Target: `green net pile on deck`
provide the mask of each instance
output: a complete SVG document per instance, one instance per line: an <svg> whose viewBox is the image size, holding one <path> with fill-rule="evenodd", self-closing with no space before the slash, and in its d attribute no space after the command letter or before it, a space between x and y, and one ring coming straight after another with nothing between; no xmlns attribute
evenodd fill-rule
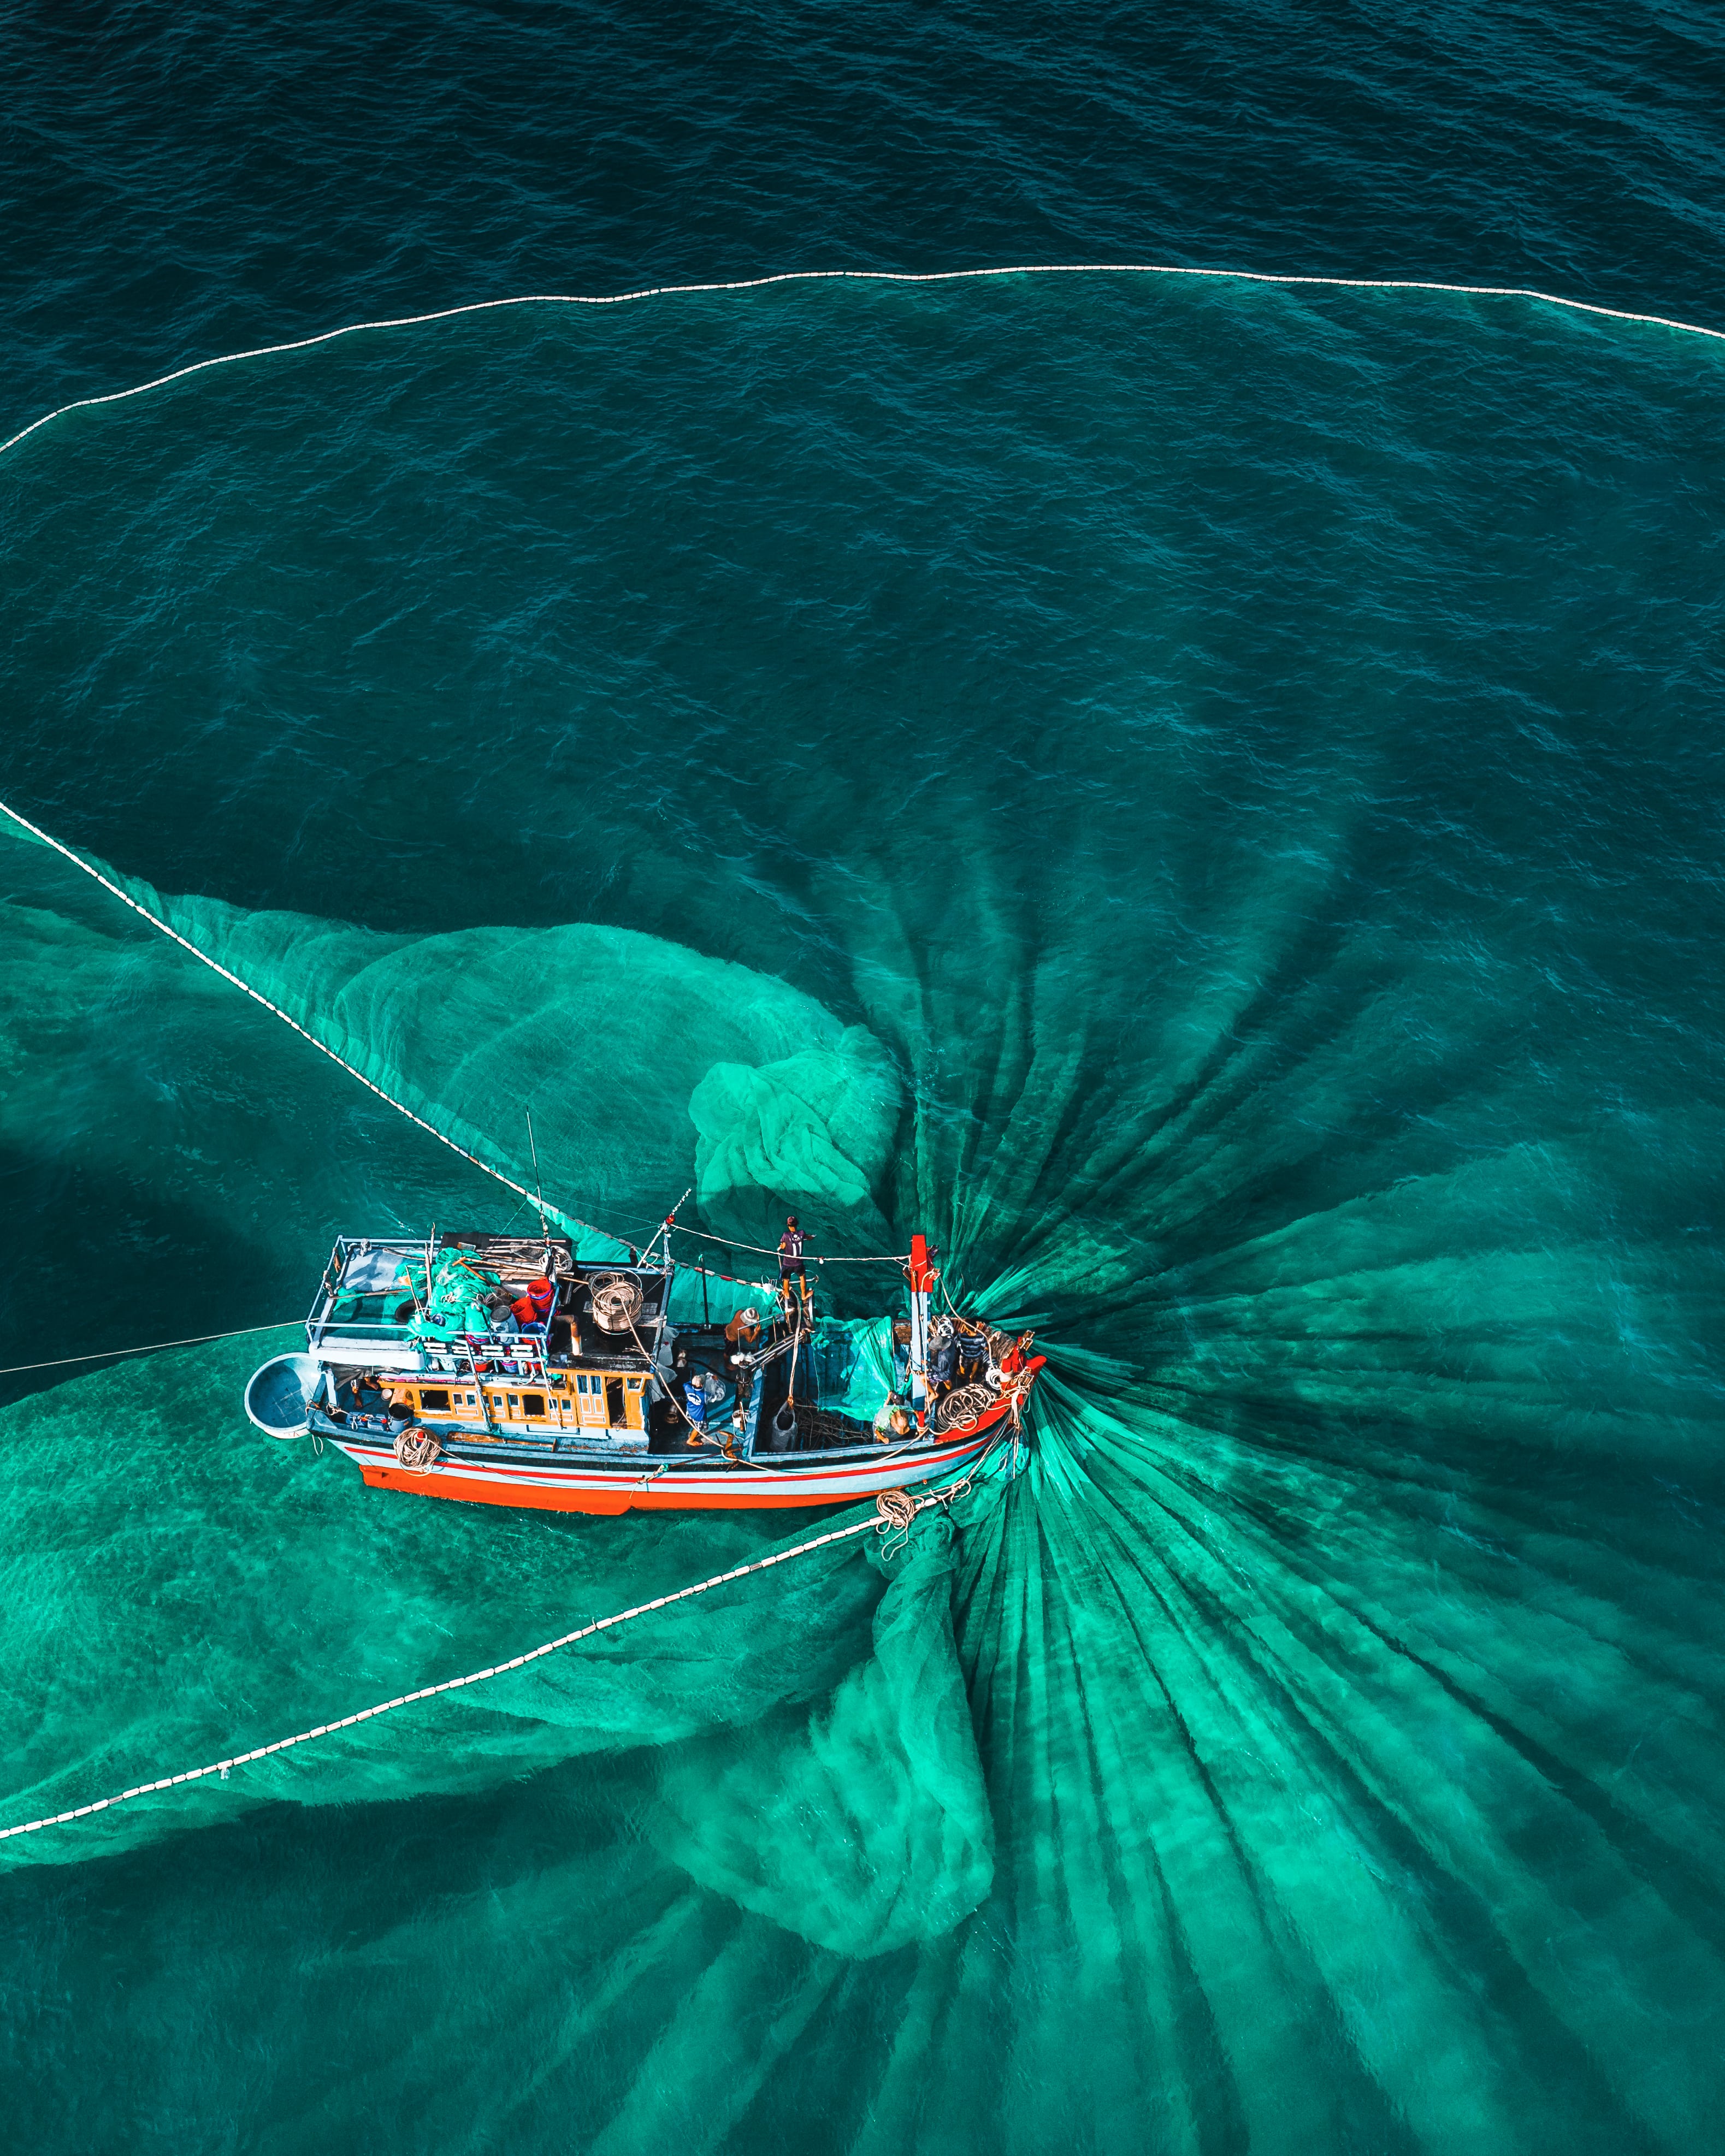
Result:
<svg viewBox="0 0 1725 2156"><path fill-rule="evenodd" d="M437 1251L416 1284L419 1303L412 1317L413 1334L430 1340L458 1339L465 1334L484 1335L491 1328L490 1312L501 1290L501 1275L468 1250L454 1246Z"/></svg>

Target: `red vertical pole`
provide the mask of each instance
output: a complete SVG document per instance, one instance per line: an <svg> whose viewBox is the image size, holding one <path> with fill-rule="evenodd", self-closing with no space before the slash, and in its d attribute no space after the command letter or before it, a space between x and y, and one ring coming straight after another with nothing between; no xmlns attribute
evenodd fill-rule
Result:
<svg viewBox="0 0 1725 2156"><path fill-rule="evenodd" d="M927 1402L927 1364L929 1297L936 1278L930 1261L926 1237L920 1232L914 1234L908 1270L911 1312L910 1375L911 1403L920 1424L925 1423Z"/></svg>

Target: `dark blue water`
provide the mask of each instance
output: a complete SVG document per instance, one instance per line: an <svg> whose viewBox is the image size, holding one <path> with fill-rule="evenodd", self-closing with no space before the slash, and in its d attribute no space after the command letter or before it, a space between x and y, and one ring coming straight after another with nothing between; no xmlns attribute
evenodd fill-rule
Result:
<svg viewBox="0 0 1725 2156"><path fill-rule="evenodd" d="M13 198L0 289L10 331L6 411L25 418L74 388L119 386L190 357L326 328L337 321L531 290L600 290L802 267L946 268L993 262L1119 259L1519 284L1722 321L1719 19L1705 6L1528 8L1347 6L1316 23L1284 8L903 8L391 4L311 12L106 5L11 17L8 131Z"/></svg>
<svg viewBox="0 0 1725 2156"><path fill-rule="evenodd" d="M100 860L400 1096L519 1171L526 1101L559 1201L637 1235L689 1183L692 1218L745 1235L794 1203L829 1249L894 1248L925 1224L992 1312L1034 1320L1053 1356L1030 1472L890 1567L829 1554L516 1679L4 1850L0 2055L19 2144L53 2149L531 2148L1694 2151L1716 2138L1725 1990L1721 1698L1721 658L1725 343L1506 300L1095 275L895 286L858 281L479 314L224 367L44 427L0 461L7 706L0 796ZM305 18L104 11L12 24L8 414L38 412L219 351L531 290L600 292L793 270L1121 259L1520 285L1721 326L1717 23L1699 11L1290 14L607 13L531 7ZM4 1825L218 1756L490 1661L768 1548L785 1522L526 1519L362 1492L345 1468L264 1448L236 1412L257 1339L96 1371L3 1377ZM506 1217L512 1204L55 857L0 836L1 1363L292 1318L337 1230Z"/></svg>

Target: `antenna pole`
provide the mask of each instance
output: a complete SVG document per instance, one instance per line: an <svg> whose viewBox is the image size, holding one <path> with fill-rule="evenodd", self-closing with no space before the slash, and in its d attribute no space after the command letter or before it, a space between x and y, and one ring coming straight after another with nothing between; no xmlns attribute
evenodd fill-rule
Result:
<svg viewBox="0 0 1725 2156"><path fill-rule="evenodd" d="M665 1261L668 1268L671 1262L671 1255L669 1237L670 1232L675 1224L675 1216L681 1206L693 1194L693 1186L690 1186L678 1200L661 1225L649 1240L642 1254L644 1263L650 1253L654 1244L663 1235L665 1239Z"/></svg>
<svg viewBox="0 0 1725 2156"><path fill-rule="evenodd" d="M542 1199L542 1188L530 1106L525 1110L531 1153L535 1178L536 1203L540 1218L542 1238L548 1240L548 1230Z"/></svg>

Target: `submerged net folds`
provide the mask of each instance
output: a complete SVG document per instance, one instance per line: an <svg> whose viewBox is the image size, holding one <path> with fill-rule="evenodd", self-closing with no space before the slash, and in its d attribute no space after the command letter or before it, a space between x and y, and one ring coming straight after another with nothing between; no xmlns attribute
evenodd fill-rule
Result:
<svg viewBox="0 0 1725 2156"><path fill-rule="evenodd" d="M363 2115L376 2147L1003 2151L1692 2151L1712 2132L1725 1983L1720 1776L1719 919L1714 774L1720 362L1671 337L1445 300L1029 280L945 295L826 288L593 317L490 319L218 375L31 442L0 467L18 621L16 769L39 812L374 1079L521 1178L521 1106L532 1105L547 1189L639 1245L685 1187L713 1313L759 1299L765 1247L793 1209L832 1255L940 1242L952 1293L1050 1348L1027 1471L978 1489L889 1560L844 1544L480 1687L4 1851L3 2063L20 2137L81 2150L174 2128L184 2146L326 2148ZM280 1332L74 1378L24 1374L0 1414L0 1664L13 1811L23 1817L275 1737L503 1656L798 1537L783 1517L550 1519L397 1498L249 1432L238 1394ZM502 1194L41 850L3 838L4 1173L33 1240L6 1314L13 1361L297 1317L334 1234L525 1225ZM834 1379L875 1402L895 1275L832 1269L817 1282Z"/></svg>

